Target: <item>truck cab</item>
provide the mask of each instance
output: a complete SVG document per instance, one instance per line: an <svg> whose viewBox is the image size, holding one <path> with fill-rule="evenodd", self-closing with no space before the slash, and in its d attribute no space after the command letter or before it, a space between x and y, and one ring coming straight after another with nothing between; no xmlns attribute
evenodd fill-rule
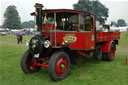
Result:
<svg viewBox="0 0 128 85"><path fill-rule="evenodd" d="M66 44L70 46L69 48L73 50L91 50L95 49L95 16L89 13L85 12L78 11L74 10L66 9L53 9L55 10L45 9L47 10L43 10L43 15L42 22L43 20L42 30L42 34L46 36L50 36L50 40L53 46L62 45Z"/></svg>

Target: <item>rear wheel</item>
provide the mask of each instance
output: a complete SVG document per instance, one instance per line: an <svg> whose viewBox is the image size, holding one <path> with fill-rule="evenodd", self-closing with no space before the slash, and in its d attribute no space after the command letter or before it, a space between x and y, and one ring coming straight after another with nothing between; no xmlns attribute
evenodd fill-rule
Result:
<svg viewBox="0 0 128 85"><path fill-rule="evenodd" d="M101 45L97 45L93 55L94 59L98 60L102 60L102 52Z"/></svg>
<svg viewBox="0 0 128 85"><path fill-rule="evenodd" d="M34 65L34 61L32 57L33 57L29 50L27 50L24 54L21 59L21 67L24 73L28 74L29 73L41 71L39 70L42 68Z"/></svg>
<svg viewBox="0 0 128 85"><path fill-rule="evenodd" d="M112 43L110 47L110 49L108 53L104 53L103 56L104 60L110 61L114 60L115 56L115 45Z"/></svg>
<svg viewBox="0 0 128 85"><path fill-rule="evenodd" d="M68 54L62 51L60 51L53 53L53 54L50 59L48 65L48 72L50 76L53 80L58 81L63 79L68 76L70 68L70 60Z"/></svg>

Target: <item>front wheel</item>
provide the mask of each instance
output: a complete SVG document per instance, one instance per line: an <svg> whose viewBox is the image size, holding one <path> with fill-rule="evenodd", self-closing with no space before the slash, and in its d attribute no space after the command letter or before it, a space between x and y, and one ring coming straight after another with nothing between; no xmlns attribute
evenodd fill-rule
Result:
<svg viewBox="0 0 128 85"><path fill-rule="evenodd" d="M70 61L69 57L67 53L62 51L58 51L54 53L53 54L50 59L48 65L48 72L50 76L53 80L58 81L63 79L68 76L70 68Z"/></svg>
<svg viewBox="0 0 128 85"><path fill-rule="evenodd" d="M40 71L41 67L35 66L34 63L33 57L29 50L27 50L24 54L21 59L21 67L24 73L28 74L29 73L36 72Z"/></svg>

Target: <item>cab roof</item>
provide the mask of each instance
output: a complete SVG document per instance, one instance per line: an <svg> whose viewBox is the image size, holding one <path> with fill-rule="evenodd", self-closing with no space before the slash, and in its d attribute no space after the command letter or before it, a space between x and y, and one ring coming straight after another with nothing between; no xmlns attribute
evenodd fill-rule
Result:
<svg viewBox="0 0 128 85"><path fill-rule="evenodd" d="M42 11L44 12L42 13L54 13L52 12L58 13L62 13L60 12L64 13L62 12L74 13L83 14L90 15L94 15L88 12L80 11L79 11L71 9L46 9ZM34 12L32 13L30 14L33 15L36 13Z"/></svg>
<svg viewBox="0 0 128 85"><path fill-rule="evenodd" d="M77 13L81 13L92 14L87 12L81 11L79 11L71 9L44 9L46 10L42 10L47 13L54 12L64 12Z"/></svg>

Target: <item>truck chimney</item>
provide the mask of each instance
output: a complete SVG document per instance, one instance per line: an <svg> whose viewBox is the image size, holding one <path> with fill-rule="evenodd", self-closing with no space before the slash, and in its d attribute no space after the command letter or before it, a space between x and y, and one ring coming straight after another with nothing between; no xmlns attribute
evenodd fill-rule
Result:
<svg viewBox="0 0 128 85"><path fill-rule="evenodd" d="M36 15L36 19L37 31L40 31L38 32L42 33L42 8L45 7L41 4L36 3L34 7L35 7L36 11L35 13Z"/></svg>

